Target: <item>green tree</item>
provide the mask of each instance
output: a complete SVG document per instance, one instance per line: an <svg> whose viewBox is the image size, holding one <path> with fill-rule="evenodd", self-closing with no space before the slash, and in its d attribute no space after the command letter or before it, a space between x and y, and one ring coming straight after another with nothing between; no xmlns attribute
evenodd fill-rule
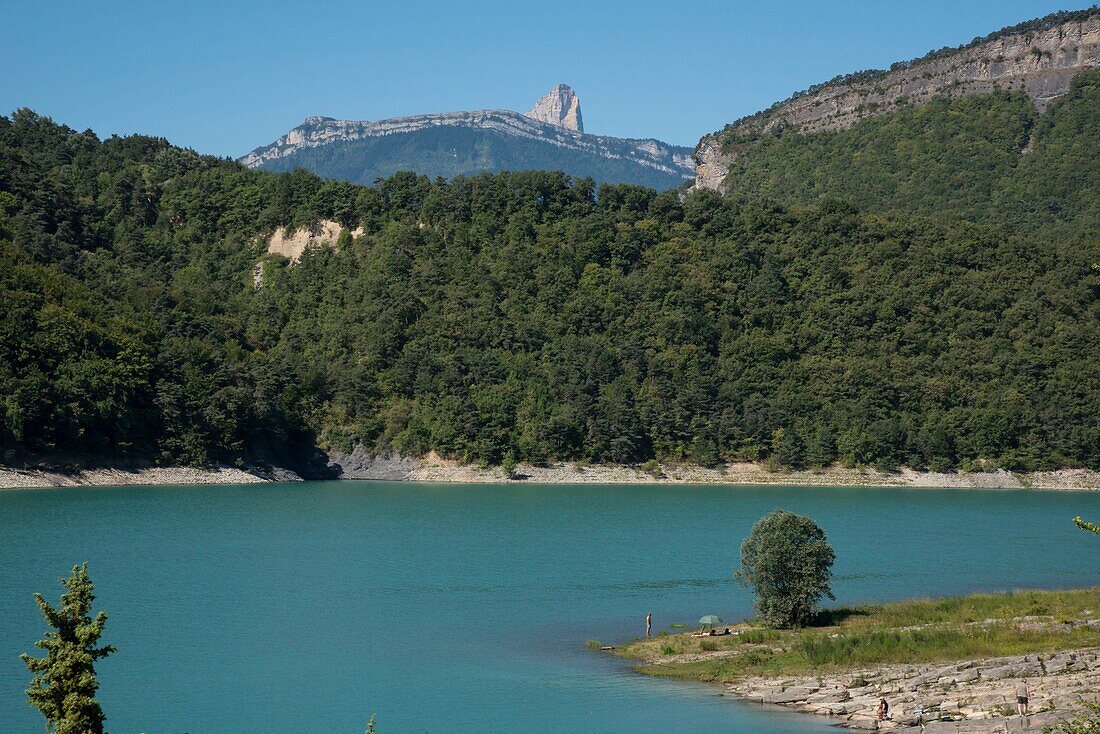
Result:
<svg viewBox="0 0 1100 734"><path fill-rule="evenodd" d="M755 607L762 622L768 626L786 628L803 625L810 621L816 611L818 602L823 596L835 600L830 587L835 552L829 544L825 533L813 520L778 508L759 520L741 546L740 565L734 576L744 586L753 590L756 596Z"/></svg>
<svg viewBox="0 0 1100 734"><path fill-rule="evenodd" d="M514 478L517 466L517 462L514 452L508 451L503 458L501 466L505 478L510 479Z"/></svg>
<svg viewBox="0 0 1100 734"><path fill-rule="evenodd" d="M37 647L46 651L46 656L41 659L24 654L20 656L34 676L27 693L30 704L41 712L47 721L47 731L56 734L102 734L105 716L95 696L99 686L95 670L95 662L116 651L112 645L97 646L107 620L106 612L100 611L94 618L89 615L95 598L85 563L80 566L74 566L70 577L60 581L66 590L61 597L60 606L56 608L47 602L42 595L36 594L35 599L46 621L54 629L47 632L44 639L35 643Z"/></svg>
<svg viewBox="0 0 1100 734"><path fill-rule="evenodd" d="M805 453L803 442L799 436L793 429L783 428L777 428L773 434L772 441L772 454L783 466L793 469L799 469L804 465Z"/></svg>
<svg viewBox="0 0 1100 734"><path fill-rule="evenodd" d="M812 468L823 468L829 466L836 458L836 441L828 426L822 424L817 427L806 448L806 460Z"/></svg>

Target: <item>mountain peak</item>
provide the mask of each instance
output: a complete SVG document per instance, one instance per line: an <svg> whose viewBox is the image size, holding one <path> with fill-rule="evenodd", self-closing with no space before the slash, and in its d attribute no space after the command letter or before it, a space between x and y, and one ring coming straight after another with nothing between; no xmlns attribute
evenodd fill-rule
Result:
<svg viewBox="0 0 1100 734"><path fill-rule="evenodd" d="M579 100L574 91L568 84L558 84L552 90L537 101L534 106L525 116L546 123L580 132L584 130Z"/></svg>

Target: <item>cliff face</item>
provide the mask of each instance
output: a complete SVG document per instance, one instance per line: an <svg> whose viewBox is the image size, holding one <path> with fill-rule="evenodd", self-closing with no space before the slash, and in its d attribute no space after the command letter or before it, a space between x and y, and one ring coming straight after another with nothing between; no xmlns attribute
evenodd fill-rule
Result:
<svg viewBox="0 0 1100 734"><path fill-rule="evenodd" d="M896 65L889 71L860 72L812 88L768 109L743 119L701 140L695 151L697 188L720 189L731 164L737 160L739 146L749 145L754 138L787 128L803 133L845 129L868 117L889 113L907 104L920 104L937 97L957 98L1000 90L1025 91L1041 113L1050 101L1066 92L1072 79L1085 69L1100 67L1100 10L1064 14L1022 25L1019 33L1010 29L960 48L942 50L911 62Z"/></svg>
<svg viewBox="0 0 1100 734"><path fill-rule="evenodd" d="M558 84L554 89L538 100L533 108L526 114L530 118L580 132L584 130L579 100L571 87L564 84Z"/></svg>

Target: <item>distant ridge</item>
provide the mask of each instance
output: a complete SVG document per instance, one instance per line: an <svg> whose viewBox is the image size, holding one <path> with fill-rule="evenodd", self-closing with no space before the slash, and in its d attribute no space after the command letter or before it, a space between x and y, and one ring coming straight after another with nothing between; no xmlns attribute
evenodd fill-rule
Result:
<svg viewBox="0 0 1100 734"><path fill-rule="evenodd" d="M676 188L695 173L690 148L670 145L654 139L627 139L584 133L579 100L571 87L559 83L526 114L500 109L424 114L373 121L354 121L312 116L273 143L254 150L239 160L249 167L277 171L305 168L321 176L368 184L399 171L411 171L433 177L446 177L504 170L560 170L577 177L591 177L598 182L633 183L663 189Z"/></svg>

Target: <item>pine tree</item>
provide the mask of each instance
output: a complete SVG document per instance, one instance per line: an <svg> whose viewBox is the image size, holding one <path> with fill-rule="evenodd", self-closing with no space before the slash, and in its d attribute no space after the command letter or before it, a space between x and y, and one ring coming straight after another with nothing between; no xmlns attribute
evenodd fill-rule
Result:
<svg viewBox="0 0 1100 734"><path fill-rule="evenodd" d="M38 709L47 720L47 731L56 734L103 734L104 714L95 696L99 686L94 666L94 662L116 651L112 645L96 647L108 617L102 610L93 618L89 615L95 599L86 564L74 566L70 578L59 580L65 589L58 608L53 607L38 593L34 597L46 621L53 629L45 634L45 638L34 644L47 652L45 658L36 658L25 654L20 656L34 676L27 692L30 705Z"/></svg>

